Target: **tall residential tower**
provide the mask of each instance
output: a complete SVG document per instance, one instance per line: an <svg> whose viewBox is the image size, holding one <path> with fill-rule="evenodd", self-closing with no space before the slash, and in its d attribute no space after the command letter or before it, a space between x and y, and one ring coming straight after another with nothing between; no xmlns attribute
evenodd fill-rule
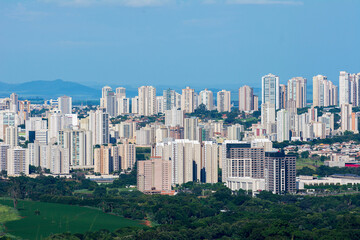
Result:
<svg viewBox="0 0 360 240"><path fill-rule="evenodd" d="M275 105L275 108L278 109L280 108L280 103L279 84L279 77L274 75L270 73L271 74L266 75L262 77L262 103L264 103L268 102Z"/></svg>

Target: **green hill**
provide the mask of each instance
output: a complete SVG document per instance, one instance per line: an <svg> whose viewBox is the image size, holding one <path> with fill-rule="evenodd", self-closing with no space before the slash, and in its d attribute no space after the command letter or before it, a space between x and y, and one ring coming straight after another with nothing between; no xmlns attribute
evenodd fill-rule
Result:
<svg viewBox="0 0 360 240"><path fill-rule="evenodd" d="M26 239L43 239L52 234L65 232L76 233L83 233L89 231L94 231L102 229L107 229L111 231L124 227L139 226L140 228L140 222L105 213L97 209L92 208L69 205L30 201L24 201L20 200L17 206L21 219L13 221L9 221L5 223L6 233ZM1 199L0 204L9 206L13 206L12 200L8 199Z"/></svg>

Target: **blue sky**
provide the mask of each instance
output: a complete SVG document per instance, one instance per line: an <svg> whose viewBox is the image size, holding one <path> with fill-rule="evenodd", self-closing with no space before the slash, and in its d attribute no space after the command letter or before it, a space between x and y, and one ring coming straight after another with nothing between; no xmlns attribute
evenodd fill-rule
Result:
<svg viewBox="0 0 360 240"><path fill-rule="evenodd" d="M306 77L310 83L313 75L324 74L337 84L339 71L360 72L360 1L338 0L153 0L33 0L13 1L1 0L0 8L0 82L19 82L60 79L77 82L91 86L101 86L105 84L116 86L135 86L146 85L180 87L188 85L197 88L222 88L235 89L245 84L255 87L260 87L261 76L271 72L280 76L280 82L285 83L290 77L301 76Z"/></svg>

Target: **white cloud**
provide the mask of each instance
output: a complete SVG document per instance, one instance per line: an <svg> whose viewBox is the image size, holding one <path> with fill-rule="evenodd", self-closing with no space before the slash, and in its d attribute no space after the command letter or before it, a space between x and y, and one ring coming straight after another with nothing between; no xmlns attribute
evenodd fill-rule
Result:
<svg viewBox="0 0 360 240"><path fill-rule="evenodd" d="M202 0L202 2L201 0L202 4L215 4L219 2L220 1L214 0Z"/></svg>
<svg viewBox="0 0 360 240"><path fill-rule="evenodd" d="M229 4L258 5L301 5L304 3L299 0L39 0L37 1L48 3L54 3L61 6L81 7L98 6L116 6L139 7L144 7L163 6L173 4L187 3L214 4Z"/></svg>
<svg viewBox="0 0 360 240"><path fill-rule="evenodd" d="M194 26L207 27L211 27L218 26L222 24L222 20L216 19L189 19L182 22L184 23L182 24Z"/></svg>
<svg viewBox="0 0 360 240"><path fill-rule="evenodd" d="M100 44L96 42L86 41L75 41L67 40L63 40L58 42L57 42L54 44L61 46L71 47L76 46L74 47L85 46L89 46L98 45Z"/></svg>
<svg viewBox="0 0 360 240"><path fill-rule="evenodd" d="M47 3L54 3L63 6L86 7L97 5L119 6L138 7L144 7L159 6L166 5L171 3L175 3L177 1L171 0L39 0L39 1Z"/></svg>
<svg viewBox="0 0 360 240"><path fill-rule="evenodd" d="M15 19L27 21L37 19L35 18L43 17L49 15L47 12L36 11L30 10L23 4L21 3L17 3L17 5L12 9L8 11L6 15L12 18L16 18Z"/></svg>
<svg viewBox="0 0 360 240"><path fill-rule="evenodd" d="M225 3L228 4L235 4L252 5L303 5L303 2L301 1L289 0L226 0Z"/></svg>
<svg viewBox="0 0 360 240"><path fill-rule="evenodd" d="M128 6L136 7L153 6L159 6L168 4L174 2L170 0L123 0L123 5Z"/></svg>

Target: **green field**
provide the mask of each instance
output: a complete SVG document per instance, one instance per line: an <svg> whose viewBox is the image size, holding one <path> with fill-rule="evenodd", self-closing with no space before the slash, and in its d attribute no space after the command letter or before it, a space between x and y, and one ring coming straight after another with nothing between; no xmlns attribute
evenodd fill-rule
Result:
<svg viewBox="0 0 360 240"><path fill-rule="evenodd" d="M318 167L322 165L324 165L324 163L319 160L318 160L315 158L298 158L296 161L296 166L297 170L302 169L304 167L308 167L314 170L316 170L316 167Z"/></svg>
<svg viewBox="0 0 360 240"><path fill-rule="evenodd" d="M82 189L78 190L74 190L74 193L77 194L93 194L93 191L89 191L88 189Z"/></svg>
<svg viewBox="0 0 360 240"><path fill-rule="evenodd" d="M4 223L11 221L19 220L20 218L19 214L18 216L18 211L13 208L7 206L1 205L0 206L0 233L2 237L3 233L4 235L5 229Z"/></svg>
<svg viewBox="0 0 360 240"><path fill-rule="evenodd" d="M107 229L111 231L124 227L131 226L141 226L140 222L127 219L122 217L104 213L98 209L76 206L60 204L29 201L19 201L17 206L19 214L22 218L20 220L10 221L5 223L6 231L9 234L20 237L24 239L43 239L52 234L57 233L69 232L74 233L83 233L87 231L94 231L102 229ZM0 204L9 206L13 206L13 201L9 199L0 199ZM40 215L35 214L36 209L40 211Z"/></svg>

